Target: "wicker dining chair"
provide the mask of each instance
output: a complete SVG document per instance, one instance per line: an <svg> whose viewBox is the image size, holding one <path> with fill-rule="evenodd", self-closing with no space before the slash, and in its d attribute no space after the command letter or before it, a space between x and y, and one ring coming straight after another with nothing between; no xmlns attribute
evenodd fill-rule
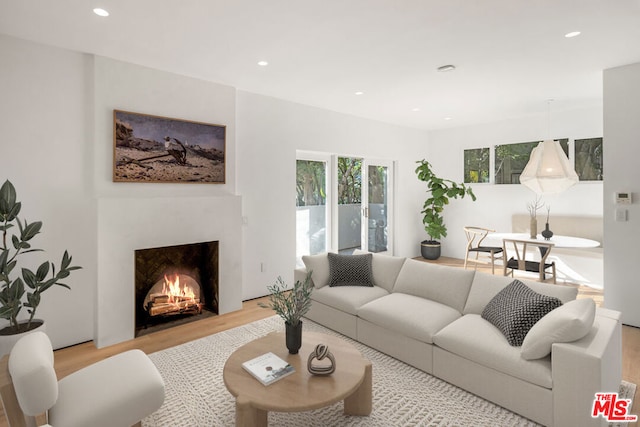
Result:
<svg viewBox="0 0 640 427"><path fill-rule="evenodd" d="M495 230L480 227L470 226L466 226L464 229L467 239L467 243L465 256L464 267L466 270L468 262L474 262L477 269L477 264L491 264L492 274L495 274L495 259L502 259L503 247L487 246L482 244L487 235ZM478 259L481 254L484 259Z"/></svg>
<svg viewBox="0 0 640 427"><path fill-rule="evenodd" d="M503 248L505 260L509 254L514 254L504 264L503 273L506 277L509 273L513 277L514 270L518 270L537 273L541 282L548 280L546 277L547 270L551 269L551 278L554 284L556 283L556 265L554 261L548 262L548 258L552 248L555 247L553 243L542 241L536 242L529 240L503 239ZM532 257L527 258L527 251L528 247L533 247L539 249L540 259L531 259Z"/></svg>

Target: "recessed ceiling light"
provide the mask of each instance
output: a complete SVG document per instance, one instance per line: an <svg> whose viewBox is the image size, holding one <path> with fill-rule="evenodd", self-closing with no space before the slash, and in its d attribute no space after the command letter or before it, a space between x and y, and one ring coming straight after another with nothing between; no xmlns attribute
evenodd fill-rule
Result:
<svg viewBox="0 0 640 427"><path fill-rule="evenodd" d="M355 95L362 95L365 93L361 91L357 91L356 93L355 91Z"/></svg>
<svg viewBox="0 0 640 427"><path fill-rule="evenodd" d="M260 66L264 66L263 67L268 65L269 63L267 61L261 60L263 61L259 61L257 64Z"/></svg>
<svg viewBox="0 0 640 427"><path fill-rule="evenodd" d="M579 31L573 31L575 32L570 32L566 34L565 35L566 38L570 38L575 37L581 34L581 32Z"/></svg>
<svg viewBox="0 0 640 427"><path fill-rule="evenodd" d="M447 120L452 120L452 117L445 117L444 120L449 121Z"/></svg>
<svg viewBox="0 0 640 427"><path fill-rule="evenodd" d="M94 8L93 11L96 15L103 17L105 17L109 16L109 12L104 9L100 8Z"/></svg>
<svg viewBox="0 0 640 427"><path fill-rule="evenodd" d="M437 71L440 72L446 72L453 71L457 68L453 65L449 64L450 65L444 65L437 68Z"/></svg>
<svg viewBox="0 0 640 427"><path fill-rule="evenodd" d="M417 108L413 108L412 111L416 112L420 111L420 108L416 107Z"/></svg>

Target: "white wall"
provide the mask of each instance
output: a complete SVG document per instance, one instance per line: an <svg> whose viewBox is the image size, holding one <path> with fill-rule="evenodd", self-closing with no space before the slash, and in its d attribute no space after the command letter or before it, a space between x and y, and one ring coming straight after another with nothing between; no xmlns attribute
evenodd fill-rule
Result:
<svg viewBox="0 0 640 427"><path fill-rule="evenodd" d="M603 198L604 212L604 233L606 249L604 266L605 284L604 300L607 307L622 311L622 323L640 327L640 311L637 306L640 299L640 288L635 267L639 259L638 238L640 234L640 210L638 206L640 199L639 185L640 179L640 168L637 163L640 155L640 63L604 70L604 137L607 144L604 159L605 181ZM631 191L633 199L633 205L614 205L614 192ZM615 212L617 208L627 210L628 222L615 222Z"/></svg>
<svg viewBox="0 0 640 427"><path fill-rule="evenodd" d="M95 255L96 235L96 210L92 187L93 161L90 142L91 126L91 96L87 89L92 84L91 63L90 58L81 54L48 47L0 35L0 128L2 132L0 143L0 181L8 179L14 184L23 207L20 217L29 221L43 220L42 233L33 240L33 246L45 249L45 253L26 254L23 258L25 267L34 269L45 260L53 260L57 266L66 248L73 257L73 263L84 267L64 281L71 287L71 291L56 286L44 294L36 316L46 320L48 333L56 346L64 346L91 339L93 331L96 261Z"/></svg>
<svg viewBox="0 0 640 427"><path fill-rule="evenodd" d="M154 224L154 236L164 237L168 244L177 244L180 233L188 244L195 240L217 240L215 236L228 236L221 243L221 251L228 249L228 256L221 254L221 260L230 261L221 274L221 313L241 308L242 276L241 199L236 196L235 95L234 88L99 57L67 51L0 35L0 51L2 59L0 70L0 128L3 132L0 168L2 181L8 178L14 183L24 207L22 218L44 221L43 232L34 243L47 250L46 254L34 254L31 268L36 268L44 257L58 261L67 248L77 264L84 268L65 280L73 289L53 288L44 295L38 314L47 321L47 330L56 348L94 339L102 346L133 337L133 321L134 271L121 272L130 262L107 266L97 262L116 254L132 261L134 255L118 253L132 248L106 245L113 241L137 241L132 236L145 236L140 226L116 227L112 224L130 224L136 217L147 226ZM226 125L227 184L137 184L112 182L113 148L113 108L182 119ZM163 220L175 226L169 232L162 227ZM194 212L190 215L180 209L181 203ZM109 268L123 275L114 280ZM157 210L157 217L145 218L153 212ZM175 207L168 206L166 200L173 200ZM225 295L232 297L229 301L222 301Z"/></svg>
<svg viewBox="0 0 640 427"><path fill-rule="evenodd" d="M501 144L534 141L548 138L550 132L552 138L585 138L602 136L602 110L597 108L552 113L550 131L546 114L494 123L429 132L429 154L428 159L439 176L459 182L463 182L463 157L465 149L489 147ZM464 259L466 239L462 228L467 225L482 226L505 232L511 232L511 216L516 213L527 214L527 204L535 199L535 193L521 185L472 184L472 188L478 199L474 202L467 198L450 201L444 212L445 223L448 229L448 235L443 241L442 255ZM558 195L543 196L544 203L551 205L550 226L553 231L553 215L571 215L602 216L602 182L583 182ZM602 283L602 267L589 274L588 280L597 285ZM538 225L541 230L546 218L546 209L538 212ZM609 155L611 148L605 140L605 156ZM604 172L607 177L611 170L605 166Z"/></svg>
<svg viewBox="0 0 640 427"><path fill-rule="evenodd" d="M421 222L422 189L414 173L415 161L425 157L427 152L427 132L380 123L246 92L238 91L237 108L238 191L243 197L243 212L247 220L244 236L244 299L266 295L266 286L272 284L278 276L291 283L296 256L295 181L296 150L313 151L396 160L396 203L395 214L396 224L395 253L402 256L415 256L419 254ZM266 271L260 272L261 263L266 267Z"/></svg>
<svg viewBox="0 0 640 427"><path fill-rule="evenodd" d="M237 206L237 193L242 197L242 211L248 222L243 228L235 216L230 221L232 227L240 227L235 243L239 249L230 251L243 270L233 268L233 283L245 299L262 295L279 274L290 281L295 262L295 150L318 151L396 160L396 254L407 256L418 255L421 227L419 211L422 204L422 190L413 172L416 161L426 155L427 132L398 127L242 92L229 87L104 58L76 53L0 35L3 65L0 69L0 127L3 131L0 171L16 185L28 220L42 219L46 227L38 242L54 260L67 248L82 268L67 281L74 290L54 289L46 294L38 313L47 320L55 348L93 339L103 346L130 337L133 307L118 298L134 290L119 276L115 283L108 279L110 273L99 260L122 256L109 242L118 241L112 234L122 232L121 241L130 242L137 231L135 226L120 230L119 223L173 199L191 204L204 197L204 206L229 198ZM227 125L227 183L223 185L139 184L112 182L113 140L112 117L114 109ZM208 224L186 223L193 228L183 232L189 241L198 229ZM173 233L166 241L176 243ZM261 261L267 269L260 273ZM201 233L206 240L212 233ZM233 301L229 310L240 303Z"/></svg>

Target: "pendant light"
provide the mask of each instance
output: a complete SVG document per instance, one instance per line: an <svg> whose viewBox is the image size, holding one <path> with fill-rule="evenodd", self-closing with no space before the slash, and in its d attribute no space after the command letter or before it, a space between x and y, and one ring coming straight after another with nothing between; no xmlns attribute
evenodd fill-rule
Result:
<svg viewBox="0 0 640 427"><path fill-rule="evenodd" d="M558 141L555 141L550 139L541 142L531 152L529 161L520 176L520 183L531 189L537 194L555 194L564 191L577 183L579 179L573 167ZM549 136L550 134L550 104L552 100L548 100L548 118Z"/></svg>

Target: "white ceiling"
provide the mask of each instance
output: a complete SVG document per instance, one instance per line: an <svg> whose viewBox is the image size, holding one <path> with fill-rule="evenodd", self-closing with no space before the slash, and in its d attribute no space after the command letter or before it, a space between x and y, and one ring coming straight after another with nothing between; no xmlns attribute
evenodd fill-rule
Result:
<svg viewBox="0 0 640 427"><path fill-rule="evenodd" d="M554 98L553 111L602 105L602 69L640 62L640 0L89 0L42 1L38 0L0 0L0 33L83 52L91 53L228 85L243 90L400 125L425 129L455 127L547 112L547 99ZM92 14L93 7L103 7L111 13L107 19ZM437 66L455 64L455 72L438 73ZM582 31L581 35L572 39L563 36L570 31ZM270 62L266 68L256 65L261 59Z"/></svg>

